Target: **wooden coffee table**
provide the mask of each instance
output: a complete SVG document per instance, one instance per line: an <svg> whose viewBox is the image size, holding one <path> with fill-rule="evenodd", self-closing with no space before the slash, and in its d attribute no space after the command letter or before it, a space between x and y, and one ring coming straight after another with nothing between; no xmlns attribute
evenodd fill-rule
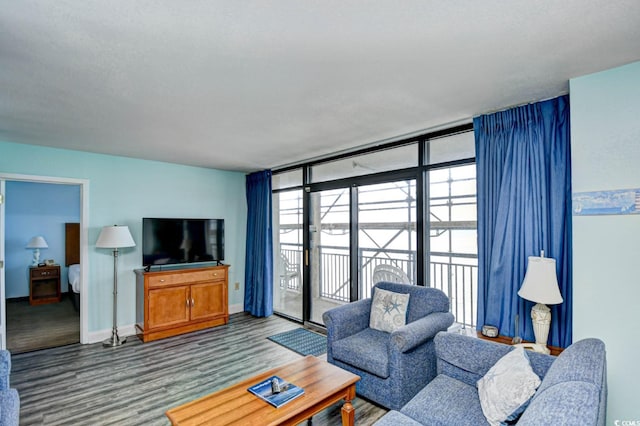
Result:
<svg viewBox="0 0 640 426"><path fill-rule="evenodd" d="M307 357L263 373L219 391L167 411L166 415L174 425L296 425L335 403L344 400L341 412L343 426L354 426L355 410L351 402L355 397L355 384L360 377L312 356ZM304 394L280 407L276 408L252 394L246 389L272 376L276 375L304 389Z"/></svg>

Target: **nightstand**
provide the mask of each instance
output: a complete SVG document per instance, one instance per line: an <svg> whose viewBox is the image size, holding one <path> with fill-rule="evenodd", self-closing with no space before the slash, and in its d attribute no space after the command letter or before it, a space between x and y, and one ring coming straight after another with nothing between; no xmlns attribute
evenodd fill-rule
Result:
<svg viewBox="0 0 640 426"><path fill-rule="evenodd" d="M51 266L34 267L30 267L29 272L29 301L30 305L35 305L60 302L61 298L60 273L60 265L49 265Z"/></svg>

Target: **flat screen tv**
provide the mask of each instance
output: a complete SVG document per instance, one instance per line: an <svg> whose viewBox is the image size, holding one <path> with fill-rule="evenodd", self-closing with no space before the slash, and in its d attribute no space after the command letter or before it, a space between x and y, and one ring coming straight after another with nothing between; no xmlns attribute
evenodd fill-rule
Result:
<svg viewBox="0 0 640 426"><path fill-rule="evenodd" d="M143 218L143 240L142 244L143 258L143 265L147 267L162 265L168 265L201 262L221 262L224 258L224 219L192 219L170 218Z"/></svg>

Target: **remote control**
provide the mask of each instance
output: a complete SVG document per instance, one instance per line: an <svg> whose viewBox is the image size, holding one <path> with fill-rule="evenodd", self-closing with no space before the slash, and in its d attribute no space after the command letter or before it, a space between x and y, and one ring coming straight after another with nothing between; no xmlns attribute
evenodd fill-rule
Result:
<svg viewBox="0 0 640 426"><path fill-rule="evenodd" d="M279 382L277 378L273 378L271 381L272 393L279 393L281 392L281 388Z"/></svg>

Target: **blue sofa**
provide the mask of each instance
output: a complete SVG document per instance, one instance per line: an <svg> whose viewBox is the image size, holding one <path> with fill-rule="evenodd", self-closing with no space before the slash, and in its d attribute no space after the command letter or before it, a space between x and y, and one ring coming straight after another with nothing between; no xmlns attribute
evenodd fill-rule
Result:
<svg viewBox="0 0 640 426"><path fill-rule="evenodd" d="M375 426L396 426L445 425L468 426L488 425L481 408L476 382L503 356L514 348L510 346L452 333L440 333L434 338L436 348L438 375L413 398L398 411L390 411L377 422ZM606 360L604 343L597 339L585 339L572 344L557 357L527 351L532 368L542 381L526 409L518 421L517 425L605 425L607 392L606 375Z"/></svg>
<svg viewBox="0 0 640 426"><path fill-rule="evenodd" d="M0 350L0 425L4 426L19 425L19 420L20 402L17 390L10 388L10 384L9 377L11 369L11 356L9 352L5 350Z"/></svg>
<svg viewBox="0 0 640 426"><path fill-rule="evenodd" d="M332 309L324 313L323 319L327 329L327 361L360 376L361 380L356 384L356 392L360 395L390 409L399 409L431 380L435 377L436 371L433 337L440 331L446 330L453 322L453 316L449 311L449 298L438 289L387 282L380 282L373 287L410 295L405 325L390 333L369 328L372 299L365 299Z"/></svg>

